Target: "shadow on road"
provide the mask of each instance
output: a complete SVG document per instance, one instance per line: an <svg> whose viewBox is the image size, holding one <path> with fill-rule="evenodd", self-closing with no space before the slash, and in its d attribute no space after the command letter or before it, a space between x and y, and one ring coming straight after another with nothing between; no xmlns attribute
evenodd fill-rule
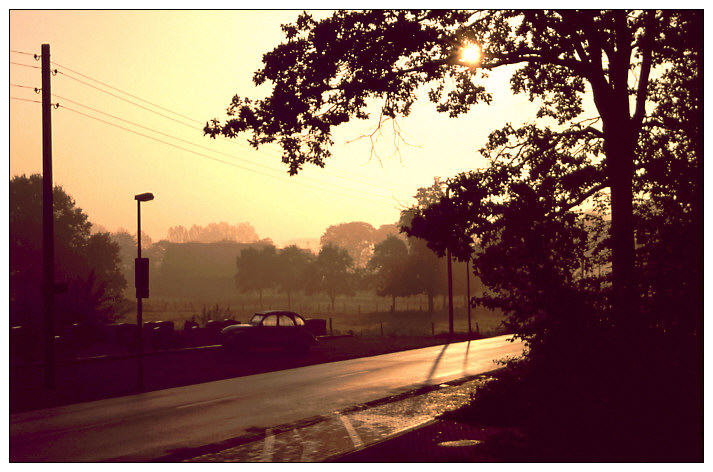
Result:
<svg viewBox="0 0 713 472"><path fill-rule="evenodd" d="M441 351L435 361L430 371L426 380L426 384L430 384L432 381L433 376L445 352L449 345L449 343L446 343L443 347Z"/></svg>
<svg viewBox="0 0 713 472"><path fill-rule="evenodd" d="M471 342L472 341L468 340L466 345L466 349L464 358L463 363L463 373L466 374L467 372L468 359L469 355L469 350Z"/></svg>

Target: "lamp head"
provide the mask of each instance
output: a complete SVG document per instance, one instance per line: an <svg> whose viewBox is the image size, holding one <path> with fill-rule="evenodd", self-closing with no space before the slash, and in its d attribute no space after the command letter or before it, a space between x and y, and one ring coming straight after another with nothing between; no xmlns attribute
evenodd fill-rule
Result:
<svg viewBox="0 0 713 472"><path fill-rule="evenodd" d="M151 193L144 193L136 195L135 196L135 200L142 202L150 201L154 199L154 195Z"/></svg>

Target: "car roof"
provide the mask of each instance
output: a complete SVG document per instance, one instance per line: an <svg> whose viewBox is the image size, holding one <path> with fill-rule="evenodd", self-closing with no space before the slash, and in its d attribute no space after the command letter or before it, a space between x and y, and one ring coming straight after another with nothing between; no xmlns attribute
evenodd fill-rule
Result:
<svg viewBox="0 0 713 472"><path fill-rule="evenodd" d="M272 315L284 315L301 316L294 312L281 310L267 310L265 311L255 312L255 315L265 315L263 316Z"/></svg>

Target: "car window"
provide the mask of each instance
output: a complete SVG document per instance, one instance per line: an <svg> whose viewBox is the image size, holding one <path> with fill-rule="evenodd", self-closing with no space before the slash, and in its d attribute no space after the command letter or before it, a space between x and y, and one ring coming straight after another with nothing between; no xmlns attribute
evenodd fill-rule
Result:
<svg viewBox="0 0 713 472"><path fill-rule="evenodd" d="M264 317L264 315L256 314L251 318L251 324L253 324L258 325L262 320Z"/></svg>
<svg viewBox="0 0 713 472"><path fill-rule="evenodd" d="M275 315L269 315L264 318L262 322L262 326L277 326L277 316Z"/></svg>
<svg viewBox="0 0 713 472"><path fill-rule="evenodd" d="M304 326L305 324L304 320L299 316L295 316L295 318L294 319L297 326Z"/></svg>
<svg viewBox="0 0 713 472"><path fill-rule="evenodd" d="M295 324L294 322L289 316L285 315L280 315L279 318L279 326L294 326Z"/></svg>

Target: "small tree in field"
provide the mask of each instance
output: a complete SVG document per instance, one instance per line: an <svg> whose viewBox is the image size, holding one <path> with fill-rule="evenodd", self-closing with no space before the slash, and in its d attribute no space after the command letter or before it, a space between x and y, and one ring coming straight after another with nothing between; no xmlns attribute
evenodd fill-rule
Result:
<svg viewBox="0 0 713 472"><path fill-rule="evenodd" d="M322 247L318 256L311 265L308 278L307 293L325 293L330 297L332 311L334 311L335 298L339 295L354 295L354 279L353 274L350 270L353 265L353 261L347 250L338 247L331 244L328 244Z"/></svg>
<svg viewBox="0 0 713 472"><path fill-rule="evenodd" d="M314 258L313 254L306 250L301 249L294 245L292 245L282 249L277 255L276 264L277 264L276 277L279 286L287 295L287 308L291 311L291 293L303 290L306 286L306 278L309 266Z"/></svg>
<svg viewBox="0 0 713 472"><path fill-rule="evenodd" d="M242 293L253 291L257 291L259 295L259 301L260 309L263 309L263 291L275 287L278 281L275 276L277 267L277 255L276 248L271 245L266 245L259 249L254 247L250 247L242 250L236 259L237 272L235 276L235 281L238 288Z"/></svg>
<svg viewBox="0 0 713 472"><path fill-rule="evenodd" d="M409 275L406 271L408 260L408 248L405 242L400 238L391 234L383 241L375 246L373 255L367 265L367 269L375 273L376 277L376 293L380 296L392 296L392 308L396 310L396 297L409 295L407 280Z"/></svg>

